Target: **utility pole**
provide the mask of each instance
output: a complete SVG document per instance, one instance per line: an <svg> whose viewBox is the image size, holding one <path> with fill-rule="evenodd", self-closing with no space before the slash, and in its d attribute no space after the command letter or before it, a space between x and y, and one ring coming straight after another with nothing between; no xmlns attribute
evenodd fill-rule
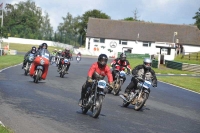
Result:
<svg viewBox="0 0 200 133"><path fill-rule="evenodd" d="M0 9L2 13L1 18L2 22L1 20L1 29L3 26L3 3L0 4ZM1 32L1 36L0 40L1 38L0 43L0 47L1 49L2 41L3 41L2 38L3 38L2 35L2 29Z"/></svg>

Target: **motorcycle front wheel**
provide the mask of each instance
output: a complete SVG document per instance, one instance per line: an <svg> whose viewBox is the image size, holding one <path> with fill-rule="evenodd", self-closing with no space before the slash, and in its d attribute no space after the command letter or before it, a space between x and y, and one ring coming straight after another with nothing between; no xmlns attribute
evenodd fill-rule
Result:
<svg viewBox="0 0 200 133"><path fill-rule="evenodd" d="M92 116L93 118L97 118L99 115L101 111L103 99L104 96L103 95L99 95L96 100L96 103L94 107L93 105L93 109Z"/></svg>
<svg viewBox="0 0 200 133"><path fill-rule="evenodd" d="M117 87L113 89L113 93L116 97L119 93L121 88L122 82L123 81L119 81L119 85L117 82L116 85L117 83Z"/></svg>
<svg viewBox="0 0 200 133"><path fill-rule="evenodd" d="M136 103L134 107L135 110L138 111L143 107L147 99L149 94L143 92L143 93L140 98L138 98Z"/></svg>
<svg viewBox="0 0 200 133"><path fill-rule="evenodd" d="M39 79L40 79L42 74L42 70L38 69L39 70L35 70L37 71L37 75L35 75L35 77L34 82L37 83L38 83Z"/></svg>

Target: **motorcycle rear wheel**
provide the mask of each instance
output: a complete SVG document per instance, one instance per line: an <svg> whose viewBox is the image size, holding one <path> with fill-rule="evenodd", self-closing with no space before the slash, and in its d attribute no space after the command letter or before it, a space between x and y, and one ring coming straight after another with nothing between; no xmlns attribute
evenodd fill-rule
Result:
<svg viewBox="0 0 200 133"><path fill-rule="evenodd" d="M123 101L123 107L128 107L129 105L131 103L124 100Z"/></svg>
<svg viewBox="0 0 200 133"><path fill-rule="evenodd" d="M97 118L99 115L101 111L103 99L103 96L101 95L99 95L96 100L96 103L94 107L93 105L93 109L92 116L93 118Z"/></svg>
<svg viewBox="0 0 200 133"><path fill-rule="evenodd" d="M82 114L86 114L88 111L90 107L89 106L85 106L83 107L82 108ZM85 98L85 100L86 100L86 99Z"/></svg>
<svg viewBox="0 0 200 133"><path fill-rule="evenodd" d="M134 108L134 110L139 111L144 105L147 99L149 94L145 93L144 93L141 95L141 99L138 99L138 100L135 105Z"/></svg>

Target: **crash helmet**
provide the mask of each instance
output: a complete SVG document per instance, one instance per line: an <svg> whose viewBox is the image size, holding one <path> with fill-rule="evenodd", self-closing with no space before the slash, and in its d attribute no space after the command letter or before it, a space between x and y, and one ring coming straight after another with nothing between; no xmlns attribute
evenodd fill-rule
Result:
<svg viewBox="0 0 200 133"><path fill-rule="evenodd" d="M31 49L31 53L34 54L36 53L36 47L34 45Z"/></svg>
<svg viewBox="0 0 200 133"><path fill-rule="evenodd" d="M54 52L57 52L57 49L54 49Z"/></svg>
<svg viewBox="0 0 200 133"><path fill-rule="evenodd" d="M146 58L143 60L143 64L144 68L149 69L151 68L152 60L150 58Z"/></svg>
<svg viewBox="0 0 200 133"><path fill-rule="evenodd" d="M47 49L48 47L47 43L42 43L42 48Z"/></svg>
<svg viewBox="0 0 200 133"><path fill-rule="evenodd" d="M107 55L105 54L100 54L98 58L98 64L100 68L102 68L106 66L108 59Z"/></svg>
<svg viewBox="0 0 200 133"><path fill-rule="evenodd" d="M126 59L126 53L121 53L120 55L120 59L121 61L125 61Z"/></svg>
<svg viewBox="0 0 200 133"><path fill-rule="evenodd" d="M63 51L60 49L59 48L58 53L61 53Z"/></svg>

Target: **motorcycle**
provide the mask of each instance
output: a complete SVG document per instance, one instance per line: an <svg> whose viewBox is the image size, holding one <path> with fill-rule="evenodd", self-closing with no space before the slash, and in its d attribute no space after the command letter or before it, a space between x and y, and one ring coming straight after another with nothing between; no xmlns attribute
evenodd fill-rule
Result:
<svg viewBox="0 0 200 133"><path fill-rule="evenodd" d="M124 81L125 76L126 78L126 74L122 69L122 71L115 69L115 71L117 71L114 82L114 88L112 89L108 89L108 93L111 93L113 89L113 94L116 95L118 95L121 90L121 87Z"/></svg>
<svg viewBox="0 0 200 133"><path fill-rule="evenodd" d="M65 58L66 59L64 59L61 61L62 65L61 66L60 77L63 78L66 73L66 69L69 62L69 60Z"/></svg>
<svg viewBox="0 0 200 133"><path fill-rule="evenodd" d="M79 61L81 61L81 56L79 55L77 55L76 59L79 64Z"/></svg>
<svg viewBox="0 0 200 133"><path fill-rule="evenodd" d="M142 79L143 78L137 77L135 78L138 80L137 89L135 89L134 93L132 89L131 93L128 94L128 97L125 97L122 95L119 96L123 99L123 106L125 107L129 106L130 102L133 106L134 104L134 108L137 112L138 111L143 107L149 96L150 92L150 86L152 85L151 81Z"/></svg>
<svg viewBox="0 0 200 133"><path fill-rule="evenodd" d="M61 56L57 56L56 62L56 66L59 66L60 58L63 58Z"/></svg>
<svg viewBox="0 0 200 133"><path fill-rule="evenodd" d="M56 62L55 57L53 54L51 57L51 65Z"/></svg>
<svg viewBox="0 0 200 133"><path fill-rule="evenodd" d="M40 57L39 55L36 57L35 58L32 64L31 63L30 72L30 76L32 76L34 80L35 83L38 83L38 81L43 79L44 80L45 80L48 72L49 62L49 55L47 51L45 50L47 49L43 49L41 52L41 53Z"/></svg>
<svg viewBox="0 0 200 133"><path fill-rule="evenodd" d="M105 92L104 92L107 87L107 84L105 80L93 80L92 87L88 87L87 90L86 95L85 93L85 98L83 99L81 109L82 107L82 113L85 114L87 113L89 109L90 109L92 113L92 117L95 118L97 118L99 115L101 111L102 105L103 100L105 96Z"/></svg>
<svg viewBox="0 0 200 133"><path fill-rule="evenodd" d="M31 63L33 62L34 58L34 54L30 53L26 58L27 62L25 67L24 68L24 72L25 70L24 74L27 76L30 70Z"/></svg>

